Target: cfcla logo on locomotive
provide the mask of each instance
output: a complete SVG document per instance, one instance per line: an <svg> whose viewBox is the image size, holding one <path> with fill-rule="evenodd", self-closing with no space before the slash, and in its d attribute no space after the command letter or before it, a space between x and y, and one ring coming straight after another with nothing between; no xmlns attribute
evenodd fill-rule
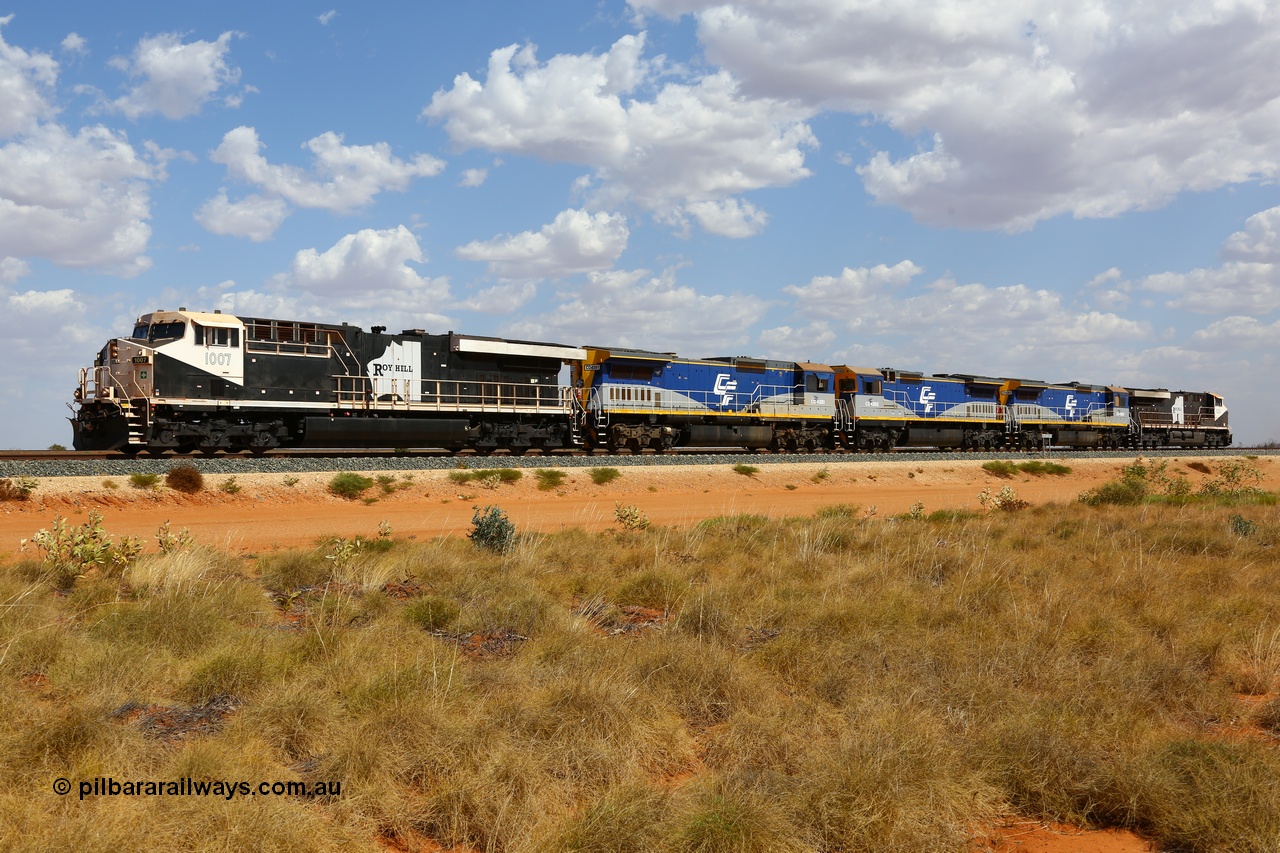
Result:
<svg viewBox="0 0 1280 853"><path fill-rule="evenodd" d="M730 405L732 398L732 394L736 389L738 385L737 381L730 378L730 374L724 373L718 373L716 379L713 390L720 398L720 404L724 406Z"/></svg>

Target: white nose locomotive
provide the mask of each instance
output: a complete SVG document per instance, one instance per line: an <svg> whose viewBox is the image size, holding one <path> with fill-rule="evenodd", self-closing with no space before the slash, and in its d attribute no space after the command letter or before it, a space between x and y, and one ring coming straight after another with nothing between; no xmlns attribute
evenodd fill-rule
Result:
<svg viewBox="0 0 1280 853"><path fill-rule="evenodd" d="M376 325L369 332L359 327L244 317L180 310L143 314L129 337L113 339L101 350L92 368L83 369L75 396L74 445L77 450L166 451L259 451L282 446L341 447L435 447L522 452L534 447L553 449L572 445L571 395L557 383L562 364L583 358L584 350L559 345L407 330L395 335Z"/></svg>

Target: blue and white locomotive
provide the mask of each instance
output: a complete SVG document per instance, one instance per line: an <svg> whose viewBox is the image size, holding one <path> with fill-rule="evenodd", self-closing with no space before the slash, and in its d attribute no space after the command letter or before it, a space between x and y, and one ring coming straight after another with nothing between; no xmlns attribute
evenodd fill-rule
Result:
<svg viewBox="0 0 1280 853"><path fill-rule="evenodd" d="M647 448L660 452L676 447L738 447L780 450L814 450L830 446L835 408L833 367L824 365L739 357L683 359L672 353L586 347L586 358L571 369L583 420L582 433L586 446L637 452Z"/></svg>

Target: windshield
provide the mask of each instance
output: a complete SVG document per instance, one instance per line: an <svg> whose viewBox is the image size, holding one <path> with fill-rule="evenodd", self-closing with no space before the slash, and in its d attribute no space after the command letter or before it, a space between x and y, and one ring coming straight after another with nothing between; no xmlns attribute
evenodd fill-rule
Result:
<svg viewBox="0 0 1280 853"><path fill-rule="evenodd" d="M148 337L148 324L138 324L133 331L131 337L135 339L144 340Z"/></svg>
<svg viewBox="0 0 1280 853"><path fill-rule="evenodd" d="M135 331L135 337L148 339L152 344L183 338L185 329L185 323L181 321L154 323L148 329L141 325Z"/></svg>

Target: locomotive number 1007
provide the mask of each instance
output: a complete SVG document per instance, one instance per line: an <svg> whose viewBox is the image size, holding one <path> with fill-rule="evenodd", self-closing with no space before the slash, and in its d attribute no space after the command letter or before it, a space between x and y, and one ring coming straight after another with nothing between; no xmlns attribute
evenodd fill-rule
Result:
<svg viewBox="0 0 1280 853"><path fill-rule="evenodd" d="M206 352L204 360L207 365L230 366L232 362L232 358L230 353L222 352Z"/></svg>

